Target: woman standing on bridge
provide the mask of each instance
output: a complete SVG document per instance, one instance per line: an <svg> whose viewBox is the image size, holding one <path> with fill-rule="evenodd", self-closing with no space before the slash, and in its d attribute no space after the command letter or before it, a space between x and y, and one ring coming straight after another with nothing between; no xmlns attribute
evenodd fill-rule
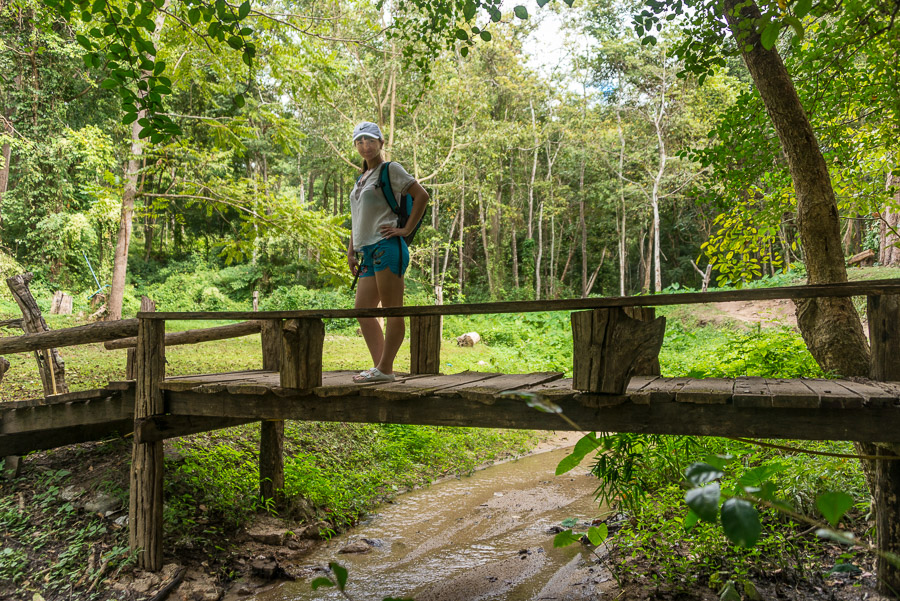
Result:
<svg viewBox="0 0 900 601"><path fill-rule="evenodd" d="M363 122L354 127L353 144L363 160L361 174L350 194L352 233L348 248L348 262L351 273L359 278L355 302L355 308L375 308L380 302L383 307L403 306L404 275L409 263L409 253L404 237L412 233L424 213L429 196L422 186L397 162L385 163L382 153L384 142L379 125L369 122ZM393 363L405 335L404 317L388 317L384 333L376 318L358 318L360 328L375 366L360 373L352 379L358 383L394 381ZM381 170L386 168L390 186L396 200L409 193L413 199L413 207L406 224L402 227L386 198L381 182Z"/></svg>

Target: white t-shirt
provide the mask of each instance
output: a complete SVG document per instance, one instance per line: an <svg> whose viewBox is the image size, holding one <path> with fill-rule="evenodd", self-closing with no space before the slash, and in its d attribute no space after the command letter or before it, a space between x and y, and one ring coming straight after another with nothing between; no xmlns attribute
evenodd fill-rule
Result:
<svg viewBox="0 0 900 601"><path fill-rule="evenodd" d="M382 165L378 166L364 175L354 186L350 194L351 224L354 250L376 243L383 238L379 228L383 225L397 226L397 217L386 200L383 192L378 186ZM398 202L416 180L398 162L390 162L388 168L392 191Z"/></svg>

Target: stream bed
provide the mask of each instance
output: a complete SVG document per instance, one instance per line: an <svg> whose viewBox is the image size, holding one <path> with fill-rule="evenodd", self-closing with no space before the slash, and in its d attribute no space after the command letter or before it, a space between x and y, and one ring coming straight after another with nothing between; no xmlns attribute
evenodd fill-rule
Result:
<svg viewBox="0 0 900 601"><path fill-rule="evenodd" d="M303 562L309 566L310 578L287 583L252 597L258 601L287 601L344 599L334 588L311 589L311 580L322 575L329 562L337 561L349 570L347 591L354 601L410 598L418 601L500 599L508 601L531 600L600 599L614 583L588 548L580 544L554 549L552 528L567 518L578 518L576 530L585 531L590 521L606 513L593 498L597 480L586 472L590 461L562 476L554 475L557 464L571 449L566 448L535 454L483 469L467 477L445 480L426 488L404 494L380 506L376 514L353 529L325 543ZM351 543L370 548L366 553L339 553Z"/></svg>

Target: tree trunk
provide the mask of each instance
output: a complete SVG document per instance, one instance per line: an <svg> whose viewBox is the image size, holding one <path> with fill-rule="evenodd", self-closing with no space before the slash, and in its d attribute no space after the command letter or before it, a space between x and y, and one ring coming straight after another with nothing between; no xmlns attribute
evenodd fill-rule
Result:
<svg viewBox="0 0 900 601"><path fill-rule="evenodd" d="M585 215L584 183L585 163L584 156L580 162L579 185L579 222L582 262L582 275L581 280L582 286L582 298L587 297L588 262L587 251L587 229Z"/></svg>
<svg viewBox="0 0 900 601"><path fill-rule="evenodd" d="M8 187L11 162L11 144L7 142L0 147L0 177L0 226L2 226L2 202ZM7 121L3 118L4 133L8 135L11 134L11 127Z"/></svg>
<svg viewBox="0 0 900 601"><path fill-rule="evenodd" d="M464 277L465 231L465 172L463 172L460 205L460 220L459 243L458 283L459 295L463 294Z"/></svg>
<svg viewBox="0 0 900 601"><path fill-rule="evenodd" d="M114 258L112 279L107 310L107 320L121 320L129 248L131 236L135 197L137 193L137 183L143 151L143 144L139 136L143 128L138 122L147 116L145 111L139 111L137 120L132 123L131 132L131 154L125 170L125 180L116 247ZM166 0L155 19L156 30L149 36L154 44L158 42L165 17L164 11L170 3ZM141 77L147 79L151 74L145 71Z"/></svg>
<svg viewBox="0 0 900 601"><path fill-rule="evenodd" d="M535 115L533 103L530 103L532 123L532 127L534 135L534 149L533 162L528 189L528 210L527 233L527 239L533 239L533 215L534 193L534 182L537 168L538 156L540 145L537 133Z"/></svg>
<svg viewBox="0 0 900 601"><path fill-rule="evenodd" d="M806 261L809 284L817 284L848 281L842 249L838 211L829 173L819 145L788 73L777 51L764 49L752 22L761 17L756 3L726 0L725 5L728 24L741 49L744 60L758 89L778 135L788 163L798 203L798 224ZM860 320L849 298L817 298L797 302L798 324L811 353L824 370L832 371L844 376L864 376L868 374L869 351Z"/></svg>
<svg viewBox="0 0 900 601"><path fill-rule="evenodd" d="M618 246L618 250L620 282L620 296L625 296L625 285L627 260L626 255L626 210L624 190L624 167L625 145L624 135L621 123L621 111L617 108L617 130L620 142L618 173L619 190L620 222L617 218Z"/></svg>
<svg viewBox="0 0 900 601"><path fill-rule="evenodd" d="M479 215L481 230L481 234L485 260L485 267L488 283L489 295L491 299L495 298L493 278L491 272L492 263L491 265L488 241L486 223L484 212L482 192L480 186L478 192Z"/></svg>
<svg viewBox="0 0 900 601"><path fill-rule="evenodd" d="M880 238L879 263L884 266L892 266L900 264L900 228L900 213L887 205L881 213ZM900 177L889 175L886 187L897 186L898 190L894 197L894 205L900 204Z"/></svg>
<svg viewBox="0 0 900 601"><path fill-rule="evenodd" d="M537 231L537 251L535 259L535 300L541 300L541 269L542 255L543 219L543 212L544 204L542 201L540 204Z"/></svg>

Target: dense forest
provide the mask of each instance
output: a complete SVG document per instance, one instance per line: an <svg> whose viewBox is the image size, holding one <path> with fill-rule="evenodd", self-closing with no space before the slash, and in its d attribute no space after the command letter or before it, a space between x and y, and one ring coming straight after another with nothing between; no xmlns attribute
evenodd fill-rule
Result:
<svg viewBox="0 0 900 601"><path fill-rule="evenodd" d="M357 121L372 119L385 130L387 156L404 164L428 189L433 199L413 254L413 281L420 292L443 303L466 299L543 298L639 293L673 287L747 281L801 265L804 251L796 234L796 202L785 157L744 64L725 44L707 73L692 74L681 57L691 46L687 16L674 14L652 43L630 19L636 5L599 2L544 7L536 20L554 18L566 40L556 66L538 70L532 57L541 53L536 21L505 14L470 47L463 40L434 51L433 61L409 60L416 43L392 26L387 12L364 3L256 4L245 18L253 30L255 58L248 69L240 54L194 26L188 6L161 11L150 35L156 44L162 112L183 134L155 142L141 132L149 119L130 119L110 76L117 44L93 49L107 60L84 57L92 22L65 21L43 2L6 2L0 7L2 151L0 198L3 251L48 287L82 291L95 288L88 261L104 285L113 282L116 258L128 250L126 307L136 310L135 290L146 292L164 266L173 274L229 266L226 274L174 302L214 309L297 284L315 288L349 283L343 256L349 218L348 194L359 171L348 135ZM875 249L882 264L894 264L897 106L896 36L888 35L895 14L874 5L863 23L859 12L831 10L824 3L805 16L805 29L785 28L778 43L827 160L843 226L844 254Z"/></svg>
<svg viewBox="0 0 900 601"><path fill-rule="evenodd" d="M431 196L406 277L406 304L622 296L714 287L843 282L847 263L876 265L865 277L895 276L900 265L900 86L897 0L541 0L523 7L489 0L300 1L154 0L0 0L0 269L5 277L31 271L31 289L44 312L56 290L75 295L75 317L48 316L52 326L135 315L145 294L163 311L248 309L256 292L263 310L352 307L346 250L350 231L349 194L362 169L350 135L359 121L375 121L385 134L385 158L402 163ZM900 586L897 540L896 444L814 442L802 448L741 439L620 434L605 435L592 467L600 497L621 511L612 575L650 590L659 583L724 591L737 583L748 600L753 578L772 584L807 582L806 599L817 599L825 578L855 569L887 595ZM127 506L130 441L116 440L26 456L21 478L0 481L0 595L43 590L51 598L117 598L136 560L121 523L74 508L63 487L108 492ZM398 425L288 422L284 519L295 519L319 539L354 525L396 492L530 449L538 438L530 434ZM718 322L708 310L661 309L669 324L660 361L662 376L701 378L873 377L860 304L838 298L800 300L777 317ZM203 569L218 592L250 567L233 553L245 525L276 510L259 495L260 427L253 424L179 439L167 447L166 515L167 559ZM442 349L443 371L570 372L573 362L569 314L547 313L445 319L443 340L477 328L484 342L476 349ZM685 481L707 485L706 475L685 475L700 458L735 492L754 481L794 509L760 503L764 536L749 550L724 538L716 518L684 517ZM170 371L209 373L258 369L259 339L168 353ZM72 352L72 388L94 388L120 378L125 357L88 345ZM352 370L365 354L355 322L328 320L325 370ZM4 401L38 396L33 357L11 355ZM859 538L819 545L809 524L836 527L840 523ZM579 461L600 447L590 433L573 453ZM5 289L0 295L3 317L19 316Z"/></svg>

